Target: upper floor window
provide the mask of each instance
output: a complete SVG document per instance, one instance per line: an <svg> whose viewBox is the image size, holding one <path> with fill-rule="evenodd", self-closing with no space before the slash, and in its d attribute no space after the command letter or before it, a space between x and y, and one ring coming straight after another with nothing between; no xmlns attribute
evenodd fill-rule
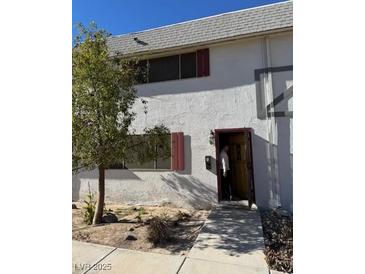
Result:
<svg viewBox="0 0 365 274"><path fill-rule="evenodd" d="M180 65L181 75L181 79L188 78L196 77L196 65L197 63L196 52L191 52L193 53L188 53L180 55Z"/></svg>
<svg viewBox="0 0 365 274"><path fill-rule="evenodd" d="M176 56L172 56L152 59L148 60L149 65L148 66L148 81L151 82L156 82L170 80L174 80L179 79L179 55L174 55Z"/></svg>
<svg viewBox="0 0 365 274"><path fill-rule="evenodd" d="M138 83L148 83L164 81L198 77L209 76L209 49L203 49L197 51L176 55L145 60L139 61L139 66L140 72L137 78Z"/></svg>

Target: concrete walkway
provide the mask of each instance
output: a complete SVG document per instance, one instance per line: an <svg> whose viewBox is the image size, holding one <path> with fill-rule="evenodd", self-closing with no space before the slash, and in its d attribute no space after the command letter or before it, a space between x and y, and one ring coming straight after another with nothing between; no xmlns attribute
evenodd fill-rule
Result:
<svg viewBox="0 0 365 274"><path fill-rule="evenodd" d="M187 256L168 255L122 249L87 243L73 241L73 273L129 273L127 274L142 273L147 274L151 273L171 274L175 273L192 274L201 274L227 273L234 274L238 273L251 274L268 274L269 270L265 261L263 252L264 246L260 217L258 211L250 211L238 206L223 206L213 209L206 222L193 247Z"/></svg>
<svg viewBox="0 0 365 274"><path fill-rule="evenodd" d="M263 237L260 217L258 212L248 210L241 206L222 206L213 210L209 216L193 247L189 253L179 273L223 273L268 274L269 270L263 253L264 247L264 241Z"/></svg>

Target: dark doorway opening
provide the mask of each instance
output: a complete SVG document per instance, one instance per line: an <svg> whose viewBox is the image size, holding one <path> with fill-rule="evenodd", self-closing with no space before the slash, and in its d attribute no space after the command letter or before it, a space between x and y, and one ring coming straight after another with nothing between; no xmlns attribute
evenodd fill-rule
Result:
<svg viewBox="0 0 365 274"><path fill-rule="evenodd" d="M217 168L218 202L228 200L231 198L235 201L241 201L243 200L248 201L250 207L255 201L255 196L252 154L252 129L248 128L235 128L231 129L215 129L215 139L217 166ZM229 148L227 153L229 160L229 167L230 169L228 178L223 176L223 171L221 166L220 155L221 151L226 144ZM226 192L228 180L230 183L231 193L231 197L227 197Z"/></svg>

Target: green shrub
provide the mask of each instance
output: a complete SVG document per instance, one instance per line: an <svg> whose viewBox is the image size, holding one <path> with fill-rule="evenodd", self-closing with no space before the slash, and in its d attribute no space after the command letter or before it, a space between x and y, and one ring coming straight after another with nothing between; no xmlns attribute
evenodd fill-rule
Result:
<svg viewBox="0 0 365 274"><path fill-rule="evenodd" d="M83 208L83 219L86 224L91 225L92 223L95 212L96 206L96 201L93 194L91 193L89 193L84 201L85 204Z"/></svg>

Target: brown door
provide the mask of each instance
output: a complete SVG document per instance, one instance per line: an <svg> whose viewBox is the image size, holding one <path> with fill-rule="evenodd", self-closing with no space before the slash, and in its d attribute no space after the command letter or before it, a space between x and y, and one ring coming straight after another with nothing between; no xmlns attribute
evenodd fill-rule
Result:
<svg viewBox="0 0 365 274"><path fill-rule="evenodd" d="M228 136L229 154L231 174L232 184L232 190L233 198L237 200L248 200L249 180L247 164L247 141L244 133L233 133Z"/></svg>

